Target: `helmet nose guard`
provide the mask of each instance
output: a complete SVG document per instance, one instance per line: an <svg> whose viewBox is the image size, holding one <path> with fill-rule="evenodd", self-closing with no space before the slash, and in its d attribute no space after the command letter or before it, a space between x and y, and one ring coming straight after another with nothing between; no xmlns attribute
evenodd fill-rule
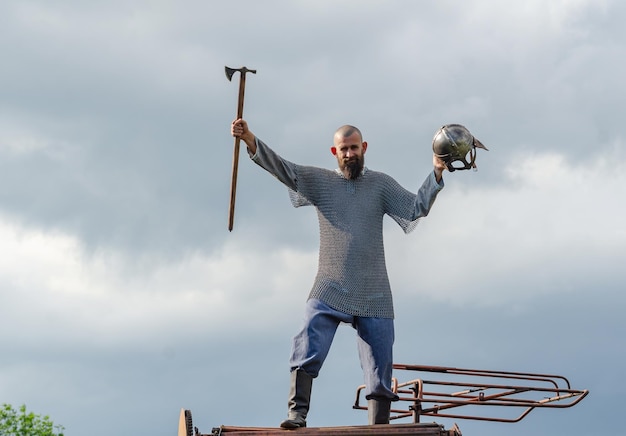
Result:
<svg viewBox="0 0 626 436"><path fill-rule="evenodd" d="M443 160L450 172L457 170L464 170L476 167L475 161L476 157L476 147L489 151L484 145L470 133L468 129L459 124L448 124L441 127L435 134L433 140L433 150L436 156ZM453 162L461 162L461 166L454 166Z"/></svg>

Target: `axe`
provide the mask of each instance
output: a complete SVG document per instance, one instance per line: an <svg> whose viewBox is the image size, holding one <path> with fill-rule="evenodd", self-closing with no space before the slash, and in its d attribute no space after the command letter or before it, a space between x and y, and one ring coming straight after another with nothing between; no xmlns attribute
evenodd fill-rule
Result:
<svg viewBox="0 0 626 436"><path fill-rule="evenodd" d="M238 168L239 153L240 145L240 138L236 136L234 143L234 150L230 194L230 202L228 224L228 230L232 232L234 220L234 214ZM234 69L226 66L225 69L226 76L230 82L232 80L232 76L236 71L240 71L240 79L237 114L237 119L242 118L243 116L243 109L246 73L250 72L251 73L256 74L256 70L252 70L245 67Z"/></svg>

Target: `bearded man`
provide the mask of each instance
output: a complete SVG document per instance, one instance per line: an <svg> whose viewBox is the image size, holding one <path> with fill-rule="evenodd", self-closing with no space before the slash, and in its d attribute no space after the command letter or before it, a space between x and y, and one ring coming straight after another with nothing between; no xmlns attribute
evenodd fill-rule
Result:
<svg viewBox="0 0 626 436"><path fill-rule="evenodd" d="M245 141L251 159L288 187L292 204L296 207L308 205L315 207L319 218L320 240L318 272L306 303L303 329L294 337L290 362L291 378L287 418L279 426L290 429L306 426L313 379L317 377L328 353L339 323L348 323L356 330L359 356L366 386L365 396L368 401L368 424L389 424L391 402L399 399L391 388L393 359L392 354L394 339L394 314L392 296L385 264L383 240L383 217L388 214L407 234L414 229L419 219L428 215L438 193L444 187L442 174L447 165L433 154L433 168L416 194L404 189L391 177L383 173L370 170L364 166L364 157L367 147L358 128L348 125L342 126L335 132L331 152L336 157L339 168L334 171L315 167L298 165L284 159L277 154L251 132L245 119L236 119L231 126L231 134Z"/></svg>

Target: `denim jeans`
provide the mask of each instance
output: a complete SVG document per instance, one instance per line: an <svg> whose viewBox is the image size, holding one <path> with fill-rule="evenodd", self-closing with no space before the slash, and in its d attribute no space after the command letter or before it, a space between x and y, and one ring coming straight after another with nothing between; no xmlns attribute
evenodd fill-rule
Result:
<svg viewBox="0 0 626 436"><path fill-rule="evenodd" d="M290 362L291 370L301 369L313 377L317 377L328 353L338 326L341 322L350 324L356 329L359 357L364 376L366 388L364 393L366 399L385 399L398 400L397 395L392 392L391 385L393 358L392 351L394 340L394 326L393 319L352 316L336 310L317 299L309 299L306 305L303 329L294 338Z"/></svg>

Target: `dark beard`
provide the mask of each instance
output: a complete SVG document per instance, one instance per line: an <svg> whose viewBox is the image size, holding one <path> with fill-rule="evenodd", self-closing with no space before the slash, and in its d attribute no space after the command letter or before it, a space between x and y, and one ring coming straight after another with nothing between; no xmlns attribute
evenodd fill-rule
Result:
<svg viewBox="0 0 626 436"><path fill-rule="evenodd" d="M363 160L359 157L351 158L351 159L344 163L344 168L348 169L348 178L353 180L360 176L363 170L364 165Z"/></svg>

